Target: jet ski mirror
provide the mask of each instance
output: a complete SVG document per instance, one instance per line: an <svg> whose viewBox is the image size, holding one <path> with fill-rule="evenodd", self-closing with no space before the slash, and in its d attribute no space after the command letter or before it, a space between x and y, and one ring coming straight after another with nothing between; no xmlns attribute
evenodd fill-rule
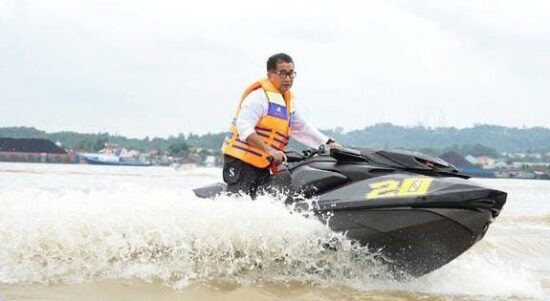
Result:
<svg viewBox="0 0 550 301"><path fill-rule="evenodd" d="M285 154L289 163L295 162L299 162L304 160L305 158L303 154L299 152L291 150L292 151L286 151Z"/></svg>
<svg viewBox="0 0 550 301"><path fill-rule="evenodd" d="M360 151L357 150L340 147L338 148L330 148L330 156L334 158L338 161L355 162L363 162L367 161L366 157L362 155Z"/></svg>
<svg viewBox="0 0 550 301"><path fill-rule="evenodd" d="M324 145L322 145L318 147L320 148L309 148L302 151L304 160L307 159L311 158L317 155L321 155L329 153L327 151L327 150Z"/></svg>

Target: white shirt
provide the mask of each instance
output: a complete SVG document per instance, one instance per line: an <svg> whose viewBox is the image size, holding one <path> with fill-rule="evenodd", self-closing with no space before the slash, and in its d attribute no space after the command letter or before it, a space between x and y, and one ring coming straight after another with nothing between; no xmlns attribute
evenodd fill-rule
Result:
<svg viewBox="0 0 550 301"><path fill-rule="evenodd" d="M241 140L244 141L253 133L255 133L255 127L259 120L267 115L268 111L268 102L267 97L262 89L258 89L251 92L243 101L241 105L241 109L238 117L236 121L236 126ZM316 148L323 144L325 144L329 138L302 118L294 105L294 114L290 124L290 135L300 143L312 148Z"/></svg>

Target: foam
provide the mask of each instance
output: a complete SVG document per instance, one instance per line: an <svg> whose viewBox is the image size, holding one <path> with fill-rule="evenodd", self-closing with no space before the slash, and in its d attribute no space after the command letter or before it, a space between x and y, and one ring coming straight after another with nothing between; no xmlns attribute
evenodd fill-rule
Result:
<svg viewBox="0 0 550 301"><path fill-rule="evenodd" d="M95 190L54 192L32 189L2 195L0 220L6 227L0 231L0 239L5 243L0 252L0 282L7 283L36 282L74 282L104 278L133 277L146 280L161 279L168 285L185 285L190 281L220 280L243 281L267 280L324 282L363 276L375 268L368 250L354 245L341 235L333 232L316 219L289 212L279 200L265 197L253 202L246 198L221 198L217 200L196 199L189 190L180 192L121 187L114 191ZM327 244L337 245L340 251L336 252L326 249Z"/></svg>

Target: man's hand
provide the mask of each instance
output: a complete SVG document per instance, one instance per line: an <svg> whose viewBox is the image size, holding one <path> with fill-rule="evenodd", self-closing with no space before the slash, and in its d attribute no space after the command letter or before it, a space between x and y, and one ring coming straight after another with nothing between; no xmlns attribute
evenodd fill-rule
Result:
<svg viewBox="0 0 550 301"><path fill-rule="evenodd" d="M278 150L272 149L269 151L269 155L272 159L272 163L276 164L274 165L279 165L283 163L283 162L286 164L288 160L286 154L284 154L284 152Z"/></svg>
<svg viewBox="0 0 550 301"><path fill-rule="evenodd" d="M330 137L326 143L326 145L330 148L341 148L342 146L335 141L335 140L331 138Z"/></svg>
<svg viewBox="0 0 550 301"><path fill-rule="evenodd" d="M246 142L253 146L257 147L257 148L261 149L268 154L269 157L271 157L272 163L276 165L279 165L284 162L286 163L287 161L287 157L282 151L276 150L272 148L262 141L259 136L255 133L252 133L247 137Z"/></svg>

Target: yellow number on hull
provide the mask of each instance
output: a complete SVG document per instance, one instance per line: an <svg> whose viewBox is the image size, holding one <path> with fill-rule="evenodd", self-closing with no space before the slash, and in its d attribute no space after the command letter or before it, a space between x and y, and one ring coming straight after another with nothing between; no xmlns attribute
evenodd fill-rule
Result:
<svg viewBox="0 0 550 301"><path fill-rule="evenodd" d="M368 194L367 192L366 198L369 199L389 197L412 196L419 196L427 194L429 187L431 186L432 178L424 177L416 177L412 178L406 178L401 181L395 180L387 180L373 183L368 186L372 189Z"/></svg>
<svg viewBox="0 0 550 301"><path fill-rule="evenodd" d="M394 196L399 186L399 182L395 180L385 180L387 181L382 181L373 183L368 186L372 189L367 195L367 199L372 198L377 198L381 197Z"/></svg>

